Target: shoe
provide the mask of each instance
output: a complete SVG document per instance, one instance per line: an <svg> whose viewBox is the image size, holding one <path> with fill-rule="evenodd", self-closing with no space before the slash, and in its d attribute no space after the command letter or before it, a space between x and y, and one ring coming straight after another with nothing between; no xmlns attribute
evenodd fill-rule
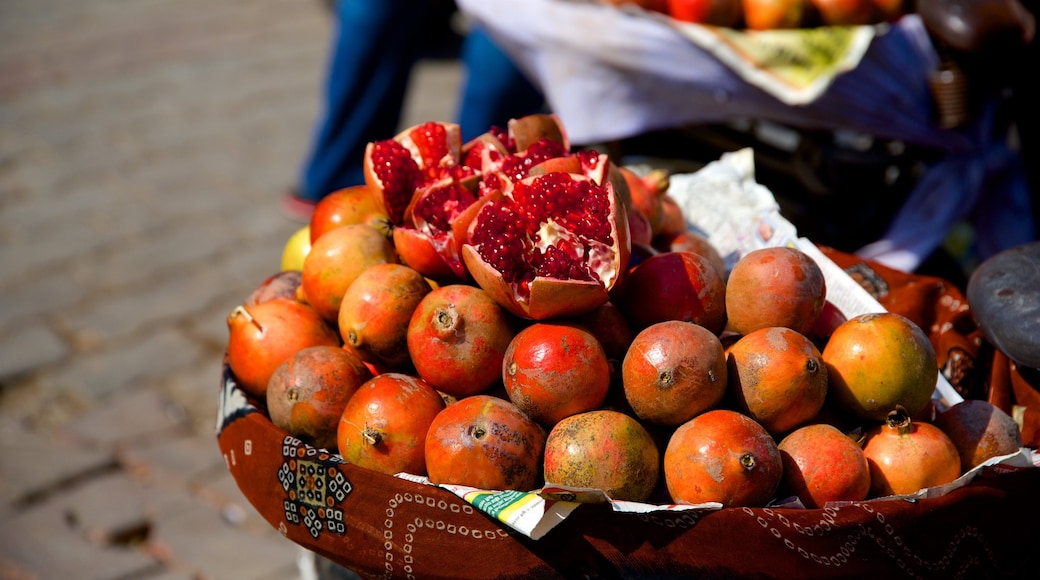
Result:
<svg viewBox="0 0 1040 580"><path fill-rule="evenodd" d="M318 202L299 197L295 191L289 191L281 198L281 210L284 215L292 220L308 224Z"/></svg>

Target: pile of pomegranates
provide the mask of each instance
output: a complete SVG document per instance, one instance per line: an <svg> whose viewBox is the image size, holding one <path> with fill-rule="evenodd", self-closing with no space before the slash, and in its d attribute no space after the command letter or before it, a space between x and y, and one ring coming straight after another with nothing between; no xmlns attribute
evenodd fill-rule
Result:
<svg viewBox="0 0 1040 580"><path fill-rule="evenodd" d="M379 472L424 475L432 482L495 489L535 490L546 484L602 489L616 500L754 507L795 496L807 507L901 493L950 482L985 459L1019 451L1022 443L1013 419L981 400L936 416L930 400L939 367L929 339L913 322L892 312L826 322L826 285L817 263L796 248L769 248L747 253L727 274L717 248L689 231L661 172L639 175L593 150L572 150L558 117L533 114L461 144L457 125L430 122L368 147L366 182L323 198L307 227L312 237L300 268L275 272L228 315L228 364L239 385L279 428L311 445L337 452L348 462Z"/></svg>
<svg viewBox="0 0 1040 580"><path fill-rule="evenodd" d="M866 25L893 21L913 10L913 3L902 0L601 0L606 4L619 7L634 6L647 11L663 14L679 21L715 26L761 30L808 28L819 26L835 26Z"/></svg>

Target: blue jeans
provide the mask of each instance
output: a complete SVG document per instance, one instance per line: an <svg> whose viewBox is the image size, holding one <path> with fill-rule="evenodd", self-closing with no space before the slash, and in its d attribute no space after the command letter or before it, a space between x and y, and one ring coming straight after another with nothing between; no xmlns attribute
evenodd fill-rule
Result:
<svg viewBox="0 0 1040 580"><path fill-rule="evenodd" d="M428 1L420 0L340 0L336 5L336 27L325 81L323 110L313 136L310 151L302 167L298 196L315 202L337 189L363 183L363 154L367 143L392 137L398 132L405 95L414 65L420 56L423 26L427 24ZM508 119L542 110L543 97L506 56L481 30L474 30L465 38L462 55L465 74L457 116L465 140L481 134L492 125L504 126Z"/></svg>

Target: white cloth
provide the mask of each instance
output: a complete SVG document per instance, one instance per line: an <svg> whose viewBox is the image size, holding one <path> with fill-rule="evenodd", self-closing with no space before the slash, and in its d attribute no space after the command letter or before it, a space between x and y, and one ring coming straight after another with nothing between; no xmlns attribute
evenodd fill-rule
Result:
<svg viewBox="0 0 1040 580"><path fill-rule="evenodd" d="M967 129L950 130L937 127L928 77L938 67L939 59L919 18L911 14L888 26L880 27L855 69L834 77L823 93L802 105L790 105L747 80L663 16L591 2L559 0L457 0L464 15L484 26L496 41L541 88L552 110L559 115L573 144L593 144L630 137L655 130L742 119L768 120L802 129L847 130L934 148L947 154L920 181L882 239L864 250L864 255L909 272L939 245L956 221L979 214L976 224L982 254L1037 238L1029 207L1019 158L992 129L993 116L984 116Z"/></svg>

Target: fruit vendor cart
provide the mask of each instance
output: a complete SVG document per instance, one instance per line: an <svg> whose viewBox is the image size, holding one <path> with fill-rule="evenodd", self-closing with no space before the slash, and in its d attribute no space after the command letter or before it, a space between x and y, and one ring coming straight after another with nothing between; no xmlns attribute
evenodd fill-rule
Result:
<svg viewBox="0 0 1040 580"><path fill-rule="evenodd" d="M614 143L665 130L686 127L743 127L741 135L754 134L759 167L767 171L770 148L795 153L772 160L783 172L796 174L801 188L809 191L826 180L827 162L847 153L859 159L834 171L850 175L844 182L837 175L837 214L847 230L872 227L854 218L877 210L896 178L897 157L926 160L882 218L887 226L847 241L868 245L843 248L906 271L914 271L961 220L973 221L980 257L1035 239L1037 231L1021 159L1009 141L998 98L975 104L964 93L965 78L951 62L946 44L937 42L933 30L915 12L887 25L751 32L686 23L630 5L617 6L593 0L459 0L458 5L473 22L485 28L543 90L550 108L562 118L574 144ZM880 157L889 166L876 181L865 181L855 168ZM818 191L803 198L816 216L825 215L826 198ZM712 142L726 151L741 146L731 130ZM764 123L793 130L777 138L766 138ZM1004 40L1014 39L1018 22L1005 18ZM807 147L818 135L827 135L829 149ZM841 247L842 238L827 239L823 226L816 238ZM656 150L658 155L680 157L689 152ZM970 27L970 13L954 23ZM887 149L869 148L866 143L885 142ZM1020 23L1025 31L1033 21L1027 14ZM832 146L845 138L845 153ZM999 11L1005 6L993 1L989 9ZM904 178L913 169L903 166Z"/></svg>
<svg viewBox="0 0 1040 580"><path fill-rule="evenodd" d="M1016 453L992 458L952 482L906 495L830 503L810 510L784 497L759 507L724 507L720 504L674 505L659 501L633 502L610 500L595 490L548 486L537 493L513 490L483 490L454 485L434 485L421 477L406 474L388 475L347 463L337 451L313 447L272 424L263 404L248 393L225 364L220 386L217 440L225 461L240 490L264 519L293 542L366 578L848 578L1032 577L1037 562L1029 523L1040 519L1040 470L1035 437ZM830 300L859 309L885 309L903 314L927 330L943 369L934 400L946 406L986 382L992 394L1013 396L1018 384L1039 382L996 352L975 322L960 290L943 279L902 272L872 261L824 247L814 249L778 212L769 192L754 182L749 150L741 150L693 174L675 174L670 191L700 210L690 226L722 232L745 228L755 234L713 239L726 249L798 243L826 268ZM717 203L719 196L746 200L739 213L733 203ZM711 192L712 198L682 197L682 192Z"/></svg>

